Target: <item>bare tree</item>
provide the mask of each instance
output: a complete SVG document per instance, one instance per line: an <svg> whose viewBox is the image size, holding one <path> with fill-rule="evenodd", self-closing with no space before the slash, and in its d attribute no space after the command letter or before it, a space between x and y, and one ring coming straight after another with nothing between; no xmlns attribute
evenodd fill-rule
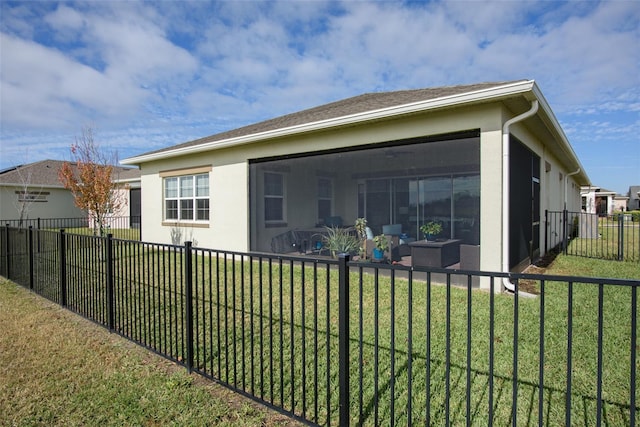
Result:
<svg viewBox="0 0 640 427"><path fill-rule="evenodd" d="M117 154L104 152L95 141L92 127L84 127L80 136L76 138L75 143L71 145L71 152L74 159L73 165L69 162L65 162L60 170L59 177L64 186L71 191L75 199L75 204L81 209L86 210L93 221L94 234L104 235L105 221L111 213L116 212L126 205L126 199L113 178L117 178L117 170L114 166L117 162Z"/></svg>
<svg viewBox="0 0 640 427"><path fill-rule="evenodd" d="M20 181L18 184L20 189L16 192L18 197L17 196L16 208L19 214L19 223L18 227L22 228L25 220L29 219L29 213L31 205L40 197L41 192L41 188L35 191L32 188L31 181L32 183L32 168L27 168L17 167L16 172Z"/></svg>
<svg viewBox="0 0 640 427"><path fill-rule="evenodd" d="M19 188L13 193L17 196L13 204L18 212L19 218L19 228L23 228L25 220L29 219L29 214L31 206L34 202L38 201L42 194L42 186L37 187L33 185L33 167L25 161L25 164L15 168L15 174L18 179L15 185ZM26 156L28 158L28 151Z"/></svg>

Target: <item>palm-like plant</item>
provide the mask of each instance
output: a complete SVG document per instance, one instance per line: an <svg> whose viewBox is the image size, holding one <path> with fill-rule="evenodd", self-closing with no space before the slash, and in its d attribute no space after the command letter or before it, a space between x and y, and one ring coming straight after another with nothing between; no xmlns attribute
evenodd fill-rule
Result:
<svg viewBox="0 0 640 427"><path fill-rule="evenodd" d="M357 237L350 233L348 229L336 227L326 227L327 233L323 238L324 245L331 251L332 256L336 256L340 253L354 253L359 249L360 243Z"/></svg>

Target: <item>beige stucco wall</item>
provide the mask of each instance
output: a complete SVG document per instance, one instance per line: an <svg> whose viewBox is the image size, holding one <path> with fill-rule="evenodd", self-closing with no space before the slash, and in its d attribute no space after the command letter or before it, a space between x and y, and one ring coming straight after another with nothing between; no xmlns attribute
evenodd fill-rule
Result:
<svg viewBox="0 0 640 427"><path fill-rule="evenodd" d="M68 190L57 188L51 188L35 187L28 190L35 193L40 192L49 194L44 196L46 201L29 203L28 210L28 217L32 219L43 218L75 218L86 217L86 213L75 206L73 196ZM0 189L0 219L19 219L20 214L18 196L15 191L23 191L23 187L2 186Z"/></svg>
<svg viewBox="0 0 640 427"><path fill-rule="evenodd" d="M545 210L554 211L562 211L565 206L565 183L566 187L566 206L569 211L579 212L581 208L580 186L575 180L573 175L569 176L575 170L568 170L547 147L548 141L543 141L526 127L527 122L513 124L509 131L540 158L540 222L540 234L539 238L541 254L545 254L545 229L552 229L561 230L562 224L552 224L556 227L551 227L545 221ZM558 243L561 236L549 235L549 248L553 248ZM551 215L548 221L562 221L562 215ZM505 121L511 117L512 113L505 111Z"/></svg>

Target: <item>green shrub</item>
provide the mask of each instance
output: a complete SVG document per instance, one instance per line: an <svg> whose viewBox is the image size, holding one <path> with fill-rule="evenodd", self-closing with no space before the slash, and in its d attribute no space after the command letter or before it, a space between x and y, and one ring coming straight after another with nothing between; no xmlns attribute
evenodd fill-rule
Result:
<svg viewBox="0 0 640 427"><path fill-rule="evenodd" d="M612 219L617 220L618 220L619 216L622 215L631 215L632 221L635 222L640 222L640 210L636 210L632 211L623 211L625 212L619 211L615 211L612 216Z"/></svg>

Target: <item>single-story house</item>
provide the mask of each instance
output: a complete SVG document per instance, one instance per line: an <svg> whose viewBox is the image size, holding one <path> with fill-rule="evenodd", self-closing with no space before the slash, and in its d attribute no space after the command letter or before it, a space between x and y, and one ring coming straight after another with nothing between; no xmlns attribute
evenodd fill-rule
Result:
<svg viewBox="0 0 640 427"><path fill-rule="evenodd" d="M600 216L611 216L618 205L619 208L619 203L615 203L616 198L618 195L613 191L596 186L582 186L581 189L582 209L585 213L596 214ZM624 202L626 206L626 200Z"/></svg>
<svg viewBox="0 0 640 427"><path fill-rule="evenodd" d="M629 199L629 197L618 194L616 194L613 198L613 212L623 212L627 210Z"/></svg>
<svg viewBox="0 0 640 427"><path fill-rule="evenodd" d="M7 220L45 218L75 218L86 217L86 212L75 206L73 195L61 183L58 176L60 168L64 162L55 160L45 160L17 166L0 171L0 218Z"/></svg>
<svg viewBox="0 0 640 427"><path fill-rule="evenodd" d="M59 178L59 171L65 162L57 160L44 160L6 169L0 172L0 218L4 220L35 219L87 218L87 213L75 205L74 198L71 192L63 186ZM126 168L114 166L114 181L124 184L121 191L125 202L122 210L111 215L120 216L140 215L140 170L136 168Z"/></svg>
<svg viewBox="0 0 640 427"><path fill-rule="evenodd" d="M535 80L523 80L365 94L125 159L122 163L141 167L143 239L170 243L177 227L201 247L240 251L283 251L281 236L293 231L298 236L309 236L324 225L353 225L357 218L365 218L375 235L393 229L405 242L424 240L420 227L431 220L443 225L439 238L460 243L460 266L490 271L520 270L544 253L545 210L580 210L580 187L591 182Z"/></svg>

